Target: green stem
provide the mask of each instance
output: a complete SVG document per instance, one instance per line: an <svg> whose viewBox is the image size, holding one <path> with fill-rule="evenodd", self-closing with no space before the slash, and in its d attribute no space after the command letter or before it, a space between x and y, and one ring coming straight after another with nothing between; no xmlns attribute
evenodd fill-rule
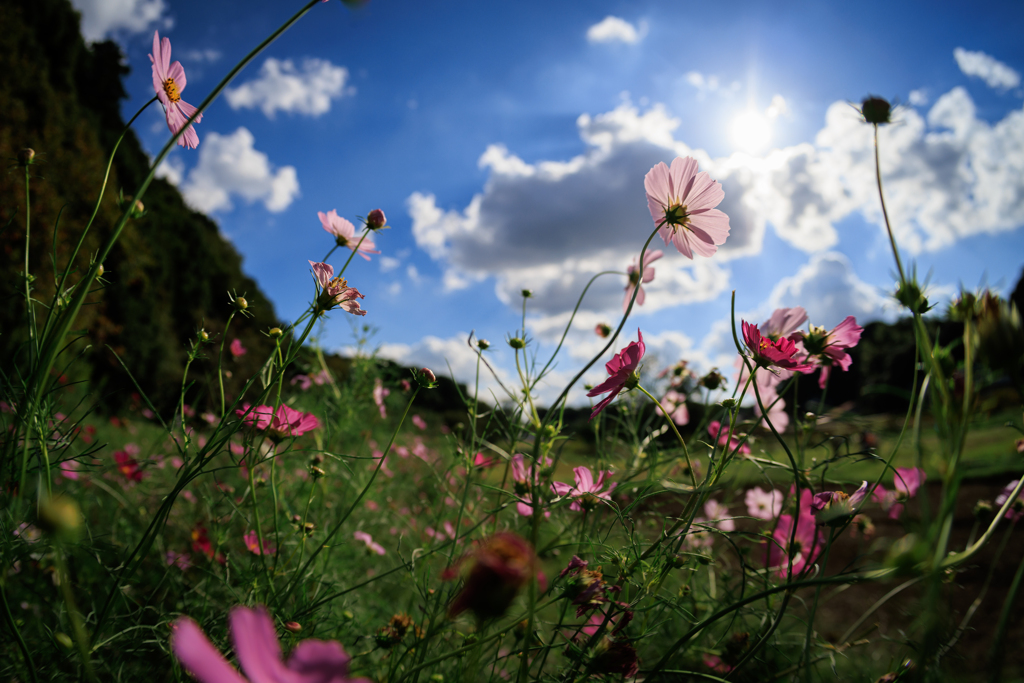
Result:
<svg viewBox="0 0 1024 683"><path fill-rule="evenodd" d="M805 670L805 680L810 681L811 671L808 658L814 629L814 621L823 585L819 584L815 589L814 599L812 603L811 610L807 620L807 627L803 652L801 660L807 667ZM831 527L829 538L824 549L821 570L823 575L827 570L828 559L831 547L836 535L836 529Z"/></svg>
<svg viewBox="0 0 1024 683"><path fill-rule="evenodd" d="M218 358L218 379L219 383L221 415L220 416L222 420L225 418L225 396L223 378L222 366L224 346L228 333L229 328L237 309L233 309L230 314L225 327L220 346Z"/></svg>
<svg viewBox="0 0 1024 683"><path fill-rule="evenodd" d="M665 418L667 423L681 444L690 474L692 485L696 491L697 484L692 464L685 441L679 432L674 422L669 413L654 396L638 383L637 388L654 402Z"/></svg>
<svg viewBox="0 0 1024 683"><path fill-rule="evenodd" d="M901 285L907 282L905 274L887 212L882 185L882 181L879 158L878 123L874 124L874 154L876 169L876 176L877 184L883 216L887 232L900 277Z"/></svg>
<svg viewBox="0 0 1024 683"><path fill-rule="evenodd" d="M36 668L30 652L11 612L6 596L3 583L0 581L0 601L2 601L5 619L9 625L25 661L25 668L32 683L38 683Z"/></svg>

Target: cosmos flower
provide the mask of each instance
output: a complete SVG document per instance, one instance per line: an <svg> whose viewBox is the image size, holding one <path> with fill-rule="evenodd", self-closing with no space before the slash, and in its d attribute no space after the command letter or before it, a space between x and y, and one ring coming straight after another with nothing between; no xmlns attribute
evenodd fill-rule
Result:
<svg viewBox="0 0 1024 683"><path fill-rule="evenodd" d="M663 162L657 164L645 175L645 185L650 213L665 244L673 243L681 254L692 260L694 253L707 257L712 256L727 239L730 229L728 216L715 207L725 198L720 183L711 179L706 171L698 173L698 162L690 157L676 157L670 168Z"/></svg>
<svg viewBox="0 0 1024 683"><path fill-rule="evenodd" d="M610 495L616 486L613 482L607 491L602 491L606 477L610 475L610 471L599 472L596 482L590 469L584 466L574 468L575 486L560 482L552 482L551 488L555 495L562 497L567 496L574 498L569 510L578 511L593 508L601 500L610 501Z"/></svg>
<svg viewBox="0 0 1024 683"><path fill-rule="evenodd" d="M607 380L589 391L586 396L593 397L607 392L611 393L596 405L590 417L591 420L605 408L624 388L629 389L635 388L639 382L638 371L639 362L643 357L645 350L642 334L638 328L638 342L631 342L610 361L605 366L609 376Z"/></svg>
<svg viewBox="0 0 1024 683"><path fill-rule="evenodd" d="M689 423L689 414L686 401L686 396L678 392L673 389L669 389L659 403L669 412L669 416L676 425L683 426ZM655 412L659 415L664 415L660 407L656 407Z"/></svg>
<svg viewBox="0 0 1024 683"><path fill-rule="evenodd" d="M808 333L794 332L793 339L799 342L807 356L807 360L820 367L819 387L824 389L833 366L837 366L845 372L853 362L847 350L857 345L864 330L856 322L854 316L848 316L838 325L827 333L824 327L811 325Z"/></svg>
<svg viewBox="0 0 1024 683"><path fill-rule="evenodd" d="M726 447L730 453L738 448L740 454L750 454L751 452L749 445L740 442L740 435L732 430L729 425L722 425L719 421L715 420L710 422L707 429L709 433L713 438L717 438L718 445Z"/></svg>
<svg viewBox="0 0 1024 683"><path fill-rule="evenodd" d="M276 553L276 548L265 539L261 547L256 531L250 530L243 535L243 540L248 550L255 555L272 555Z"/></svg>
<svg viewBox="0 0 1024 683"><path fill-rule="evenodd" d="M380 254L381 252L375 249L375 244L368 235L361 240L355 236L355 227L351 222L337 214L335 209L327 213L321 212L317 214L322 224L323 229L334 236L338 245L352 250L367 261L371 260L369 254Z"/></svg>
<svg viewBox="0 0 1024 683"><path fill-rule="evenodd" d="M131 483L141 482L146 474L140 468L138 461L126 451L115 451L113 455L118 469L125 477Z"/></svg>
<svg viewBox="0 0 1024 683"><path fill-rule="evenodd" d="M540 479L542 468L551 466L551 457L544 457L539 465L535 469L531 464L527 464L525 458L522 454L514 454L511 459L511 468L515 492L526 499L530 500L528 495L536 486ZM521 516L533 516L533 506L521 499L516 505L517 511ZM551 512L547 510L543 513L546 518L551 517ZM533 469L533 481L531 485L530 473Z"/></svg>
<svg viewBox="0 0 1024 683"><path fill-rule="evenodd" d="M354 288L348 287L347 280L339 276L335 279L333 267L328 264L308 261L312 268L317 286L318 293L316 305L319 313L338 307L354 315L365 316L367 311L361 309L358 300L365 297Z"/></svg>
<svg viewBox="0 0 1024 683"><path fill-rule="evenodd" d="M807 321L808 317L805 309L800 307L781 308L774 311L768 320L763 323L760 327L762 334L774 340L789 336L798 330L803 323Z"/></svg>
<svg viewBox="0 0 1024 683"><path fill-rule="evenodd" d="M852 495L841 491L824 491L814 495L810 507L815 516L819 525L825 524L835 526L840 526L847 523L867 494L869 484L864 480L862 484Z"/></svg>
<svg viewBox="0 0 1024 683"><path fill-rule="evenodd" d="M379 410L380 415L383 420L387 418L385 402L384 399L390 394L390 390L384 387L381 379L376 377L373 392L373 399Z"/></svg>
<svg viewBox="0 0 1024 683"><path fill-rule="evenodd" d="M442 580L456 579L463 564L470 563L462 590L455 597L448 609L449 618L468 610L472 611L479 619L483 619L501 616L509 607L520 589L536 576L543 591L546 587L546 580L539 570L539 563L533 548L526 540L511 532L500 532L478 542L472 550L443 572Z"/></svg>
<svg viewBox="0 0 1024 683"><path fill-rule="evenodd" d="M793 576L803 573L805 568L814 562L823 549L824 539L823 532L819 531L814 517L810 510L811 492L805 488L801 494L796 521L791 514L784 514L779 517L777 526L768 545L767 567L777 568L785 576L791 559Z"/></svg>
<svg viewBox="0 0 1024 683"><path fill-rule="evenodd" d="M646 254L643 268L637 267L637 258L634 258L633 262L627 269L628 280L623 301L623 312L627 311L634 289L638 289L635 302L637 306L643 305L645 300L645 291L642 284L652 282L655 276L655 269L650 264L661 258L664 253L660 250L656 250Z"/></svg>
<svg viewBox="0 0 1024 683"><path fill-rule="evenodd" d="M352 535L355 540L363 542L366 546L367 552L379 555L384 555L386 552L382 546L374 541L371 535L362 531L357 531Z"/></svg>
<svg viewBox="0 0 1024 683"><path fill-rule="evenodd" d="M157 96L164 108L168 127L172 133L177 134L192 115L196 112L196 108L181 99L181 94L185 88L187 82L184 70L179 61L170 62L171 50L170 40L166 37L161 41L158 31L154 33L153 53L149 55L152 65L153 86ZM178 145L192 149L198 148L199 138L191 124L177 140ZM192 123L199 123L203 119L200 113Z"/></svg>
<svg viewBox="0 0 1024 683"><path fill-rule="evenodd" d="M229 347L229 350L232 356L236 358L244 355L247 353L247 349L242 345L241 341L237 338L234 338Z"/></svg>
<svg viewBox="0 0 1024 683"><path fill-rule="evenodd" d="M303 640L293 651L287 662L282 661L282 655L273 620L265 608L258 607L254 609L238 606L231 611L230 626L235 653L247 679L238 672L211 643L197 623L189 617L179 617L172 626L171 649L183 667L202 683L273 683L286 681L290 683L369 683L369 679L348 677L349 657L337 641Z"/></svg>
<svg viewBox="0 0 1024 683"><path fill-rule="evenodd" d="M295 410L284 404L279 405L275 414L272 406L262 405L250 408L249 404L244 404L241 408L236 410L236 414L242 417L245 423L261 431L266 431L269 437L275 440L291 437L297 437L320 427L319 422L315 415Z"/></svg>
<svg viewBox="0 0 1024 683"><path fill-rule="evenodd" d="M758 367L766 368L774 372L778 369L805 372L812 370L814 366L805 362L803 358L796 356L799 350L795 342L788 338L782 338L775 340L762 335L758 327L745 321L741 321L744 342L749 350L751 358Z"/></svg>
<svg viewBox="0 0 1024 683"><path fill-rule="evenodd" d="M765 491L759 487L754 487L746 492L744 501L747 507L748 514L753 517L764 520L774 520L780 513L783 505L782 494L775 490Z"/></svg>

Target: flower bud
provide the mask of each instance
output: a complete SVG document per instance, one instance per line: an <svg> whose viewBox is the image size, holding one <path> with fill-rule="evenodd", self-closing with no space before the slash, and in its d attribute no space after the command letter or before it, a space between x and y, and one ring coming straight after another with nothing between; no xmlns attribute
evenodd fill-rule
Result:
<svg viewBox="0 0 1024 683"><path fill-rule="evenodd" d="M102 277L105 271L103 264L100 264L97 268L96 277L98 278Z"/></svg>
<svg viewBox="0 0 1024 683"><path fill-rule="evenodd" d="M273 338L280 338L283 334L281 328L277 327L273 327L268 331L268 335Z"/></svg>
<svg viewBox="0 0 1024 683"><path fill-rule="evenodd" d="M248 308L248 304L247 300L243 297L236 297L233 302L236 307L239 311L243 311Z"/></svg>
<svg viewBox="0 0 1024 683"><path fill-rule="evenodd" d="M507 341L510 347L517 350L524 349L526 345L525 340L521 338L516 337L512 337Z"/></svg>
<svg viewBox="0 0 1024 683"><path fill-rule="evenodd" d="M700 385L712 391L717 389L726 383L725 377L715 369L712 370L699 380Z"/></svg>
<svg viewBox="0 0 1024 683"><path fill-rule="evenodd" d="M19 165L25 167L33 163L36 154L34 150L30 148L25 148L20 151L17 157Z"/></svg>
<svg viewBox="0 0 1024 683"><path fill-rule="evenodd" d="M477 345L480 350L487 350L490 346L490 342L485 339L478 339Z"/></svg>
<svg viewBox="0 0 1024 683"><path fill-rule="evenodd" d="M367 214L366 221L366 227L371 230L383 229L386 225L386 218L384 212L380 209L374 209Z"/></svg>
<svg viewBox="0 0 1024 683"><path fill-rule="evenodd" d="M728 398L723 400L720 404L723 408L730 410L738 405L738 401L732 398Z"/></svg>
<svg viewBox="0 0 1024 683"><path fill-rule="evenodd" d="M891 122L891 104L881 97L870 96L862 101L860 110L865 122L873 124L886 124Z"/></svg>
<svg viewBox="0 0 1024 683"><path fill-rule="evenodd" d="M142 218L145 213L145 209L144 205L141 200L135 200L132 205L130 210L130 214L131 218L136 219Z"/></svg>
<svg viewBox="0 0 1024 683"><path fill-rule="evenodd" d="M609 337L612 331L612 327L604 323L599 323L595 328L595 333L600 337L605 338Z"/></svg>
<svg viewBox="0 0 1024 683"><path fill-rule="evenodd" d="M314 480L314 481L326 476L325 470L320 467L316 465L310 465L310 474Z"/></svg>
<svg viewBox="0 0 1024 683"><path fill-rule="evenodd" d="M425 388L432 388L436 387L436 377L432 371L428 368L421 368L419 372L415 374L415 378L420 387Z"/></svg>
<svg viewBox="0 0 1024 683"><path fill-rule="evenodd" d="M523 289L521 292L523 298L530 298L534 295L533 294L532 290L528 289Z"/></svg>
<svg viewBox="0 0 1024 683"><path fill-rule="evenodd" d="M917 313L926 313L930 308L928 301L919 285L914 281L908 281L899 284L895 296L896 300L911 311Z"/></svg>
<svg viewBox="0 0 1024 683"><path fill-rule="evenodd" d="M302 629L302 625L297 622L293 621L288 621L284 623L284 629L292 633L299 633Z"/></svg>
<svg viewBox="0 0 1024 683"><path fill-rule="evenodd" d="M208 342L210 338L208 333L204 329L200 329L197 334L199 341L204 342Z"/></svg>

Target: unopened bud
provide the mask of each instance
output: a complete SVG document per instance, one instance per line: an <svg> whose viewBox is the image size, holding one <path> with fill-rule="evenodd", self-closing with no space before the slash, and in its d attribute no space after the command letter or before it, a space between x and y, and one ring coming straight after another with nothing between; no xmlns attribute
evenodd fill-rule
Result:
<svg viewBox="0 0 1024 683"><path fill-rule="evenodd" d="M234 300L234 304L238 310L243 311L248 308L248 304L247 300L243 297L236 297Z"/></svg>
<svg viewBox="0 0 1024 683"><path fill-rule="evenodd" d="M205 342L209 341L210 338L208 333L203 329L198 330L198 337L200 341Z"/></svg>
<svg viewBox="0 0 1024 683"><path fill-rule="evenodd" d="M609 337L612 331L612 327L604 323L599 323L595 328L595 333L599 336L603 338Z"/></svg>
<svg viewBox="0 0 1024 683"><path fill-rule="evenodd" d="M314 480L317 480L322 477L326 476L326 472L321 467L314 465L310 465L310 473Z"/></svg>
<svg viewBox="0 0 1024 683"><path fill-rule="evenodd" d="M507 341L510 347L517 350L524 349L526 345L526 343L524 339L516 337L512 337Z"/></svg>
<svg viewBox="0 0 1024 683"><path fill-rule="evenodd" d="M530 298L534 295L533 294L532 290L528 289L524 289L520 291L524 299L525 298Z"/></svg>
<svg viewBox="0 0 1024 683"><path fill-rule="evenodd" d="M268 335L273 338L278 338L283 335L283 331L278 327L273 327L268 331Z"/></svg>
<svg viewBox="0 0 1024 683"><path fill-rule="evenodd" d="M873 124L886 124L891 122L891 104L881 97L870 96L863 100L860 111L866 122Z"/></svg>
<svg viewBox="0 0 1024 683"><path fill-rule="evenodd" d="M421 368L420 371L415 374L415 378L419 386L423 388L434 388L436 385L436 377L432 371L428 368Z"/></svg>
<svg viewBox="0 0 1024 683"><path fill-rule="evenodd" d="M144 205L141 200L135 200L132 205L130 212L130 216L135 219L141 218L145 213L145 209Z"/></svg>
<svg viewBox="0 0 1024 683"><path fill-rule="evenodd" d="M373 230L377 230L386 227L386 218L384 212L380 209L374 209L367 214L366 221L366 228Z"/></svg>
<svg viewBox="0 0 1024 683"><path fill-rule="evenodd" d="M75 646L71 638L66 634L62 632L55 632L54 636L57 641L64 647L69 650Z"/></svg>
<svg viewBox="0 0 1024 683"><path fill-rule="evenodd" d="M34 158L36 154L34 150L30 148L24 148L18 153L17 157L19 166L27 166L33 163Z"/></svg>
<svg viewBox="0 0 1024 683"><path fill-rule="evenodd" d="M97 278L102 277L105 271L103 264L100 264L97 268L96 276Z"/></svg>
<svg viewBox="0 0 1024 683"><path fill-rule="evenodd" d="M738 405L738 401L732 398L728 398L723 400L720 405L724 408L728 409L732 409Z"/></svg>
<svg viewBox="0 0 1024 683"><path fill-rule="evenodd" d="M490 346L490 342L485 339L478 339L477 345L480 350L487 350Z"/></svg>
<svg viewBox="0 0 1024 683"><path fill-rule="evenodd" d="M286 621L283 626L286 630L292 633L298 633L302 631L302 626L300 623L293 621Z"/></svg>

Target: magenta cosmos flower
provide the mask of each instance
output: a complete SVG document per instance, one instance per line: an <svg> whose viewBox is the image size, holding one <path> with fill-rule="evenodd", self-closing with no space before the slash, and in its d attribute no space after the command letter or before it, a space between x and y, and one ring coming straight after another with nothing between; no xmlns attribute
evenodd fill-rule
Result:
<svg viewBox="0 0 1024 683"><path fill-rule="evenodd" d="M266 431L272 439L279 440L284 438L300 436L319 427L319 422L315 415L295 410L284 404L279 405L275 414L272 406L262 405L250 408L249 404L244 404L241 408L236 410L236 414L243 417L243 421L248 425L262 431Z"/></svg>
<svg viewBox="0 0 1024 683"><path fill-rule="evenodd" d="M652 168L645 177L645 185L650 213L665 244L672 243L686 257L692 259L694 253L707 257L712 256L728 237L730 229L728 215L715 208L725 196L720 183L711 179L706 171L698 173L698 162L691 157L682 158L676 157L669 168L663 161Z"/></svg>
<svg viewBox="0 0 1024 683"><path fill-rule="evenodd" d="M638 342L631 342L610 361L605 366L609 376L607 380L589 391L586 396L593 397L610 391L610 394L598 403L590 416L591 420L605 408L624 388L629 389L635 388L639 382L639 378L637 374L639 363L645 352L645 345L640 331L638 328Z"/></svg>
<svg viewBox="0 0 1024 683"><path fill-rule="evenodd" d="M625 288L625 294L623 302L623 312L627 311L634 289L638 289L635 302L637 306L643 305L645 300L645 292L642 284L652 282L655 276L655 269L650 264L661 258L664 253L660 250L655 250L647 254L642 268L637 266L637 258L634 258L633 263L627 268L628 282Z"/></svg>
<svg viewBox="0 0 1024 683"><path fill-rule="evenodd" d="M891 519L898 519L904 509L906 501L915 496L920 486L927 478L923 468L895 468L894 481L894 490L889 491L879 484L872 492L872 499L881 505Z"/></svg>
<svg viewBox="0 0 1024 683"><path fill-rule="evenodd" d="M327 213L321 212L317 214L322 224L323 229L334 236L338 245L352 250L368 261L371 260L369 254L380 254L381 252L375 249L375 244L368 235L361 240L355 236L355 227L351 222L337 214L335 209Z"/></svg>
<svg viewBox="0 0 1024 683"><path fill-rule="evenodd" d="M773 370L778 369L802 372L806 372L812 369L812 365L807 363L800 357L796 355L799 350L795 342L788 338L782 338L775 340L762 335L758 327L745 321L741 321L744 342L757 366Z"/></svg>
<svg viewBox="0 0 1024 683"><path fill-rule="evenodd" d="M365 544L367 552L372 554L383 555L386 553L385 549L379 544L375 542L370 534L362 531L357 531L352 535L355 540L363 542Z"/></svg>
<svg viewBox="0 0 1024 683"><path fill-rule="evenodd" d="M785 514L779 516L776 528L768 545L767 567L777 568L783 576L787 576L790 559L792 563L792 575L798 575L814 562L822 551L825 539L823 533L818 530L815 517L810 510L811 492L805 488L802 493L797 518L794 523L793 515Z"/></svg>
<svg viewBox="0 0 1024 683"><path fill-rule="evenodd" d="M258 535L253 529L243 534L243 540L248 550L255 555L271 555L276 554L276 547L267 540L260 544Z"/></svg>
<svg viewBox="0 0 1024 683"><path fill-rule="evenodd" d="M166 37L161 40L158 31L154 33L153 53L149 55L152 65L153 86L157 96L164 108L168 127L172 133L177 134L197 109L181 99L181 93L185 89L187 81L183 68L178 61L170 63L171 43ZM178 145L192 149L197 148L200 139L191 124L177 140ZM203 119L200 113L192 123L199 123Z"/></svg>
<svg viewBox="0 0 1024 683"><path fill-rule="evenodd" d="M333 267L328 264L308 261L313 270L318 292L316 305L319 313L338 307L354 315L364 316L367 312L361 309L358 300L365 297L355 289L348 286L347 281L341 277L335 278Z"/></svg>
<svg viewBox="0 0 1024 683"><path fill-rule="evenodd" d="M247 678L242 676L211 643L197 623L189 617L179 617L172 626L171 645L173 652L183 667L202 683L338 683L370 683L369 679L348 677L349 657L338 642L309 639L302 641L293 651L287 662L282 661L282 654L272 618L263 606L255 608L237 607L230 612L230 628L236 656Z"/></svg>
<svg viewBox="0 0 1024 683"><path fill-rule="evenodd" d="M550 457L544 457L539 465L534 466L533 462L527 463L525 457L521 454L514 454L510 461L515 493L521 497L516 506L517 512L522 516L532 516L533 510L531 492L535 489L541 478L540 470L551 466L552 462ZM547 519L551 516L551 512L547 510L543 513ZM533 475L531 484L531 470Z"/></svg>
<svg viewBox="0 0 1024 683"><path fill-rule="evenodd" d="M733 431L730 425L722 425L719 421L715 420L710 422L707 428L710 435L717 440L718 445L726 447L730 453L738 448L738 452L744 454L751 454L750 447L744 442L741 446L740 437L741 435Z"/></svg>
<svg viewBox="0 0 1024 683"><path fill-rule="evenodd" d="M582 466L574 468L575 487L561 481L551 483L551 489L556 495L561 497L568 496L574 498L569 510L578 511L593 508L601 500L610 501L610 495L616 486L613 482L607 491L602 490L607 476L611 475L611 471L599 472L596 482L589 468Z"/></svg>
<svg viewBox="0 0 1024 683"><path fill-rule="evenodd" d="M821 369L819 380L819 388L825 388L831 370L835 365L845 372L853 362L847 350L857 345L864 330L857 324L854 316L848 316L838 325L827 333L824 327L811 325L808 333L800 332L794 333L793 338L801 343L808 359Z"/></svg>

